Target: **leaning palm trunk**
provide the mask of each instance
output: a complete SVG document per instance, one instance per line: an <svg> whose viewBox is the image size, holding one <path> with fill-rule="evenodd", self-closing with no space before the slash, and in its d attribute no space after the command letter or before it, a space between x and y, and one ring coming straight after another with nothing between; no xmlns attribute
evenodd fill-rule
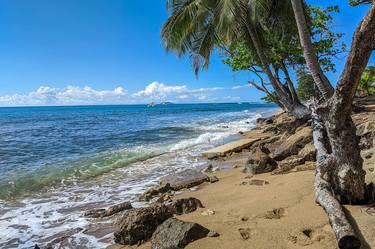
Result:
<svg viewBox="0 0 375 249"><path fill-rule="evenodd" d="M248 38L253 46L258 57L261 63L263 72L266 74L271 84L274 89L279 101L286 111L290 113L298 119L305 119L310 116L310 112L307 107L301 104L297 96L293 94L294 88L288 81L289 88L285 88L275 77L271 71L269 61L264 53L259 40L255 29L252 25L252 21L250 19L252 9L251 8L251 2L249 2L247 15L247 20L244 21L248 35Z"/></svg>
<svg viewBox="0 0 375 249"><path fill-rule="evenodd" d="M300 39L301 45L302 46L305 59L311 74L318 88L325 100L332 96L334 90L326 76L324 74L319 64L316 53L311 41L310 34L306 21L305 16L302 0L291 0L292 5L296 20Z"/></svg>
<svg viewBox="0 0 375 249"><path fill-rule="evenodd" d="M349 204L362 203L366 201L366 194L365 173L356 134L356 129L351 117L352 102L362 74L375 47L375 6L373 5L358 27L354 35L349 55L346 62L345 67L332 98L328 93L321 89L321 78L314 80L326 101L320 104L316 104L313 109L314 143L317 150L317 166L315 184L316 200L325 210L338 240L340 248L360 248L360 242L344 213L341 204ZM308 30L305 22L301 22L303 13L296 8L295 13L300 35L307 35L303 30ZM312 50L311 39L309 36L310 42L304 43L305 37L300 37L303 49ZM291 0L294 5L301 4L301 0ZM315 70L311 64L307 63L311 72Z"/></svg>

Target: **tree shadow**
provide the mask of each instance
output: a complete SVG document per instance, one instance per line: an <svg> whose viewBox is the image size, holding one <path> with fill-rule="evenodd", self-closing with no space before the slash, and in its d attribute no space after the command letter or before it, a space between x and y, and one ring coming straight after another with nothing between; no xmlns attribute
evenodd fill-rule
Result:
<svg viewBox="0 0 375 249"><path fill-rule="evenodd" d="M361 249L371 249L370 245L368 244L363 235L360 229L359 228L357 223L354 218L351 214L349 210L345 207L343 205L343 209L346 216L348 220L352 226L356 235L357 235L361 242Z"/></svg>

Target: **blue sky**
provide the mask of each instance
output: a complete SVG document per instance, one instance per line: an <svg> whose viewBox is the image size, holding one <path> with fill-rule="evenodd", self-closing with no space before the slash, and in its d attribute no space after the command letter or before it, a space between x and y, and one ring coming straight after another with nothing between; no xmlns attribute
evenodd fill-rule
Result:
<svg viewBox="0 0 375 249"><path fill-rule="evenodd" d="M179 59L173 54L166 53L160 40L160 29L167 16L164 0L0 0L0 105L38 105L51 104L146 103L152 100L173 100L177 102L199 102L258 101L262 94L251 88L235 88L256 77L247 73L235 74L226 66L221 63L220 57L214 57L208 71L201 73L197 80L191 69L188 59ZM335 16L335 29L346 34L345 41L350 44L351 36L356 26L365 13L368 7L349 7L346 0L323 1L341 7L341 13ZM332 81L336 82L345 60L341 59L337 61L338 73L329 75ZM310 0L311 4L321 4L322 1ZM62 99L67 102L57 102Z"/></svg>

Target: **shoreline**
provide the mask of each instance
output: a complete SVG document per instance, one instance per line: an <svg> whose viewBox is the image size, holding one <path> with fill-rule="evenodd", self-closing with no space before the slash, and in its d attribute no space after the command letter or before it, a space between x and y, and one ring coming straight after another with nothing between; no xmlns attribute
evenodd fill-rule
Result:
<svg viewBox="0 0 375 249"><path fill-rule="evenodd" d="M258 146L264 146L260 143L252 148L242 148L240 152L232 152L224 156L220 156L210 160L213 168L221 168L221 170L210 172L204 172L209 176L216 176L219 181L214 183L205 182L193 188L182 190L179 194L174 196L173 200L193 197L199 199L205 207L188 214L179 215L175 218L184 221L195 222L219 233L220 237L214 238L207 237L193 242L184 248L191 249L203 249L216 248L220 249L239 248L269 249L274 248L295 249L299 248L318 249L337 249L337 243L324 210L315 203L314 190L314 175L315 163L312 157L311 140L304 138L309 136L309 127L297 124L287 115L279 112L264 120L252 130L244 133L244 137L250 137L266 131L270 132L271 136L265 136L260 140L268 140L265 144L272 151L269 155L275 155L275 151L282 145L287 145L292 140L303 147L296 152L287 151L282 160L277 161L278 167L266 173L253 174L245 170L251 153ZM363 248L375 248L375 231L372 227L375 223L375 208L368 206L344 206L362 240ZM374 105L366 104L367 110L352 115L360 133L361 139L374 132L368 128L375 124ZM374 161L373 155L375 152L372 141L370 147L363 149L364 167L367 173L366 182L375 182ZM113 245L106 249L126 249L130 248L147 249L151 248L151 243L147 242L139 246L131 246ZM296 141L296 134L300 134L304 139ZM203 215L209 210L213 211L213 215ZM296 126L293 131L286 131L292 125ZM297 158L305 155L303 161ZM273 123L268 123L271 118Z"/></svg>
<svg viewBox="0 0 375 249"><path fill-rule="evenodd" d="M68 192L64 186L55 188L52 192L49 191L35 194L9 204L2 210L0 224L7 232L5 243L0 244L5 247L18 246L32 246L37 243L42 246L54 244L61 244L71 248L82 239L83 245L89 244L88 248L102 248L113 243L112 237L114 217L99 219L93 219L82 216L84 212L93 208L107 208L126 200L135 203L134 207L140 207L146 204L137 201L138 196L148 188L154 186L160 177L176 170L181 170L186 162L180 160L191 154L190 150L195 150L195 145L182 149L178 149L133 164L129 167L118 169L92 179L83 181ZM28 237L16 235L20 232L23 233L40 231L49 230L41 239L22 240ZM151 179L146 178L157 165L161 165L169 158L173 158L170 165L166 165L168 170L161 172L159 169ZM264 113L268 116L274 112L272 108L257 111L245 119L251 119L256 116ZM197 160L191 160L190 166L203 168L206 163L204 158ZM142 177L135 179L124 185L124 181L129 181L128 177L134 175L138 171L142 172ZM231 132L229 127L221 130L217 132L231 133L230 141L240 134ZM251 126L253 122L242 120L237 129L244 130L240 127ZM180 142L175 142L172 147L180 144ZM51 219L44 216L51 214ZM229 126L237 126L235 122ZM26 226L22 224L32 224L32 226ZM130 194L134 198L127 198ZM65 186L70 189L70 185Z"/></svg>

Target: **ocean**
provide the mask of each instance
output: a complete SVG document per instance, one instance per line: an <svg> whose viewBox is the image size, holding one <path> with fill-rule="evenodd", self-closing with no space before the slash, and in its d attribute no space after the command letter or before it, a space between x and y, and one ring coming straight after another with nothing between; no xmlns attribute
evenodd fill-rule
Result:
<svg viewBox="0 0 375 249"><path fill-rule="evenodd" d="M130 201L136 206L145 205L137 202L137 197L142 191L155 184L161 176L188 168L204 167L208 162L199 155L202 151L235 139L239 137L238 133L255 127L256 118L272 115L278 108L273 104L236 103L225 104L169 104L150 107L143 105L76 106L62 107L26 107L0 108L0 248L32 248L36 244L44 246L62 235L69 235L70 239L67 245L60 244L61 248L84 246L80 248L103 248L112 241L109 234L101 236L90 230L95 221L82 217L82 210L92 207L105 207L124 201Z"/></svg>

